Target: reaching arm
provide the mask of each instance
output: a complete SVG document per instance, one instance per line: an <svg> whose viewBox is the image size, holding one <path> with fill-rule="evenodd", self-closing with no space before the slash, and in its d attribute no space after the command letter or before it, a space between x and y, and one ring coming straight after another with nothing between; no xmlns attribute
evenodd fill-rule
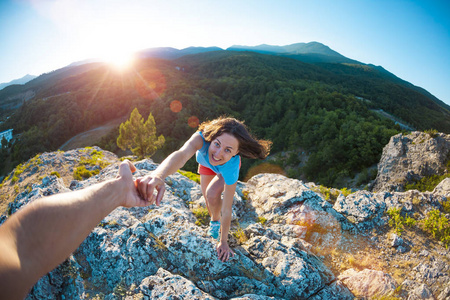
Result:
<svg viewBox="0 0 450 300"><path fill-rule="evenodd" d="M220 241L217 247L218 256L223 262L227 261L230 257L234 255L233 251L229 248L227 240L228 240L228 235L231 223L232 210L232 206L237 183L231 185L225 185L221 213L222 214L221 219L221 232Z"/></svg>
<svg viewBox="0 0 450 300"><path fill-rule="evenodd" d="M136 179L137 184L137 188L142 198L146 200L151 204L155 203L159 206L165 190L164 183L164 178L174 173L179 169L183 167L188 160L203 146L203 138L195 132L188 141L178 150L169 155L158 167L157 169L147 176ZM156 188L157 194L153 193Z"/></svg>
<svg viewBox="0 0 450 300"><path fill-rule="evenodd" d="M75 250L99 222L118 206L145 206L149 204L139 197L131 172L136 168L129 162L124 160L119 169L119 176L115 179L97 184L82 190L54 195L37 200L21 209L10 217L0 228L0 286L1 296L7 299L23 299L31 287L41 277L57 266Z"/></svg>

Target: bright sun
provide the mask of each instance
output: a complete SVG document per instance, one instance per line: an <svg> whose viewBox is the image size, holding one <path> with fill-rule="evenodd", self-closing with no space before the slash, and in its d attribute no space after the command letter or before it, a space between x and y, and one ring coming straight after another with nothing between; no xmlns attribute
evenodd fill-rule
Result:
<svg viewBox="0 0 450 300"><path fill-rule="evenodd" d="M124 70L130 67L134 59L133 54L129 52L125 51L117 51L109 50L107 51L109 52L104 55L104 60L119 70Z"/></svg>

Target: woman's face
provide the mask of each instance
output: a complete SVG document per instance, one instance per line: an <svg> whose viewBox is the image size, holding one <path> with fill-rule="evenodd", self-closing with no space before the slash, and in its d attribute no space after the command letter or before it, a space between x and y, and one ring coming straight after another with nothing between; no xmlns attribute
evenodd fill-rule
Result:
<svg viewBox="0 0 450 300"><path fill-rule="evenodd" d="M239 144L238 140L232 135L227 133L223 133L223 134L215 138L211 143L208 150L209 156L209 160L212 166L222 165L229 161L232 157L238 154Z"/></svg>

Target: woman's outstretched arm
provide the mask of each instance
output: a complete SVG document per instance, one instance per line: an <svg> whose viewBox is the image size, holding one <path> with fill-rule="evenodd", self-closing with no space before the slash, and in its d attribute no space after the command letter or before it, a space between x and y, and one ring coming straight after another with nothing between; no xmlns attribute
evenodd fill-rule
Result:
<svg viewBox="0 0 450 300"><path fill-rule="evenodd" d="M120 206L145 206L150 204L138 196L132 173L136 169L130 162L124 161L119 168L118 178L97 184L82 190L53 195L39 199L21 209L10 217L0 228L0 285L1 297L7 299L22 299L26 296L30 289L40 278L63 262L83 241L96 225L113 210Z"/></svg>
<svg viewBox="0 0 450 300"><path fill-rule="evenodd" d="M203 138L195 132L187 142L178 150L169 155L158 167L158 168L149 175L136 179L138 190L142 198L146 200L151 204L155 203L159 205L162 199L165 190L164 183L164 178L174 173L179 169L183 167L188 160L194 155L196 151L202 148L203 144ZM155 188L157 192L156 196L154 192Z"/></svg>

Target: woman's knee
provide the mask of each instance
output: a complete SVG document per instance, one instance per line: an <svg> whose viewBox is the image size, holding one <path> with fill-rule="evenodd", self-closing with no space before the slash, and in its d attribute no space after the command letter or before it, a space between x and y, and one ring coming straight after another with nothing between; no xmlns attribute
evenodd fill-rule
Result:
<svg viewBox="0 0 450 300"><path fill-rule="evenodd" d="M209 203L213 205L219 203L220 204L222 191L223 189L211 187L208 187L206 190L206 197Z"/></svg>

